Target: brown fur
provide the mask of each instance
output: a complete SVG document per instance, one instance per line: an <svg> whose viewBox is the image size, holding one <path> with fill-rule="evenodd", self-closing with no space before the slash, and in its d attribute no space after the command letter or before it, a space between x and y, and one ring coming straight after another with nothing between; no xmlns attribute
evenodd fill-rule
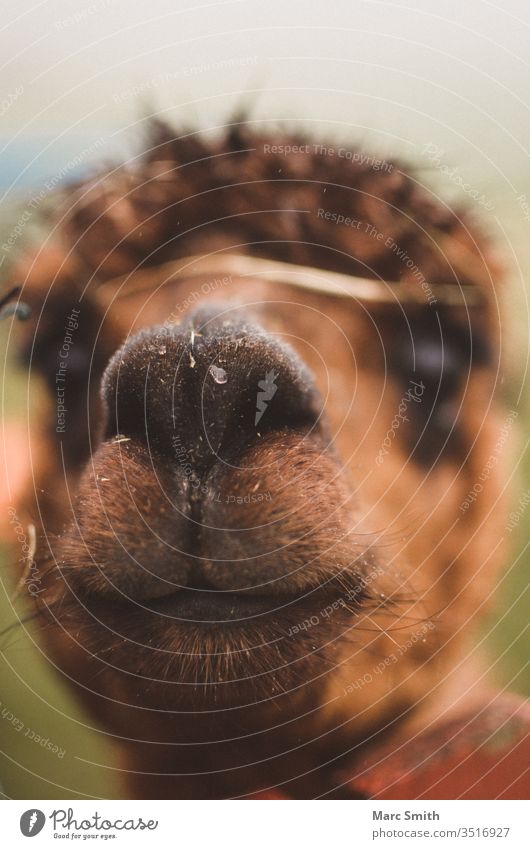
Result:
<svg viewBox="0 0 530 849"><path fill-rule="evenodd" d="M316 153L268 154L263 145L305 143L306 139L257 135L238 124L226 136L179 135L157 123L145 156L66 193L64 218L53 238L18 263L35 316L24 342L27 362L47 380L50 402L35 493L28 493L27 510L39 520L38 563L46 571L46 591L38 598L44 637L53 657L102 726L114 735L126 771L125 794L168 798L245 795L280 784L299 797L335 791L331 765L393 729L420 722L451 700L461 681L475 678L470 665L462 666L493 575L500 562L502 463L489 475L479 499L460 510L499 439L499 417L491 403L499 364L492 285L498 275L488 246L462 213L449 210L395 162L388 172ZM199 297L192 278L114 301L102 285L116 276L191 254L228 250L418 285L410 269L384 242L389 236L418 264L429 283L463 283L481 288L486 300L480 309L351 305L322 294L301 293L287 286L240 278ZM53 402L58 352L71 307L81 309L74 344L78 365L67 376L69 411L65 433L56 433ZM237 594L240 614L216 625L200 624L193 593L175 618L167 586ZM243 425L268 362L279 368L286 391L256 434ZM411 379L424 388L420 403L412 402L381 464L375 461ZM384 239L321 219L318 208L340 212L375 227ZM218 440L215 456L190 438L204 400L205 426ZM227 387L206 385L210 355L227 366ZM192 473L185 473L174 450L175 433L190 445ZM199 334L196 373L188 340L192 324ZM397 650L400 658L375 675L374 667ZM243 503L247 493L269 493L271 498ZM259 604L265 592L272 611L264 616ZM213 396L195 395L194 380Z"/></svg>

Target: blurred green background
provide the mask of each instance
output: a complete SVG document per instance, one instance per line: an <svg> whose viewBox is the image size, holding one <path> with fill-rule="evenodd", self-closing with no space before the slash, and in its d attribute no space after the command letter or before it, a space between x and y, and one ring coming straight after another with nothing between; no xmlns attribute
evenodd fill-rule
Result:
<svg viewBox="0 0 530 849"><path fill-rule="evenodd" d="M250 118L306 127L322 140L358 142L366 152L385 158L398 154L419 167L418 175L450 200L467 201L507 261L509 284L500 296L504 317L503 350L507 377L501 389L505 404L519 411L517 426L510 434L513 451L512 509L530 488L528 376L530 248L530 175L528 164L529 117L527 48L530 25L530 10L524 0L509 0L501 10L482 0L441 4L436 0L387 1L341 0L327 6L324 21L320 5L303 2L227 2L205 8L179 0L152 0L132 6L123 0L93 0L73 9L69 0L53 0L36 6L29 0L7 0L0 41L5 64L0 84L0 245L8 238L30 200L43 194L39 209L54 201L45 184L50 177L57 187L98 163L134 150L142 133L142 117L150 111L176 123L210 128L223 123L243 101L250 108ZM3 554L0 573L0 780L8 798L112 798L117 794L110 748L104 735L94 732L35 644L32 626L4 630L25 612L20 603L15 610L9 600L15 588ZM528 575L529 505L509 539L512 551L498 589L495 609L484 626L485 646L495 683L529 695L528 650ZM9 367L3 376L3 416L26 415L26 377L14 370L7 350ZM39 232L37 211L26 224L18 246ZM8 321L0 326L0 351L5 354L14 327ZM61 758L30 738L36 734L65 751ZM0 269L10 258L0 251Z"/></svg>

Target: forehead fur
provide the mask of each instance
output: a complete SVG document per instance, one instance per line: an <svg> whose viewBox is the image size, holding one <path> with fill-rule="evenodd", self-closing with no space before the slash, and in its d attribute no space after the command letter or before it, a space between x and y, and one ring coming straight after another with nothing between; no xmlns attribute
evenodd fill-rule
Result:
<svg viewBox="0 0 530 849"><path fill-rule="evenodd" d="M342 147L317 145L305 136L255 130L242 123L231 124L223 134L176 131L160 122L151 122L144 153L126 164L110 170L67 191L58 232L55 263L62 257L73 273L75 268L100 280L128 272L139 265L155 265L174 258L209 249L219 240L225 245L257 255L386 280L418 280L416 268L432 283L458 282L490 287L492 255L487 243L463 209L451 209L423 184L421 173L414 173L398 161L386 161L376 170L373 159L350 146L351 159L338 155Z"/></svg>

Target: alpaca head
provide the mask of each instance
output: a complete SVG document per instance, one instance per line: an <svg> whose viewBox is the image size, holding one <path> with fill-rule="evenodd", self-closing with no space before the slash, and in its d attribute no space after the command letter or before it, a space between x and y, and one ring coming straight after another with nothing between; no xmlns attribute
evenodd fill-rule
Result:
<svg viewBox="0 0 530 849"><path fill-rule="evenodd" d="M58 244L46 245L19 264L34 317L24 343L26 361L47 383L37 488L27 499L40 521L37 552L45 583L37 602L52 657L103 726L121 739L129 764L152 763L172 774L179 744L196 743L195 754L217 745L227 769L239 769L263 751L286 752L293 740L299 748L361 740L408 715L421 700L431 698L465 644L500 557L500 463L493 465L477 497L473 489L500 433L492 398L498 364L490 259L465 219L436 202L395 164L386 171L319 155L301 142L286 156L278 139L255 138L246 146L237 133L217 142L175 138L161 127L140 167L120 170L71 190ZM299 767L296 755L280 758L285 781L294 777ZM247 751L232 742L250 734Z"/></svg>

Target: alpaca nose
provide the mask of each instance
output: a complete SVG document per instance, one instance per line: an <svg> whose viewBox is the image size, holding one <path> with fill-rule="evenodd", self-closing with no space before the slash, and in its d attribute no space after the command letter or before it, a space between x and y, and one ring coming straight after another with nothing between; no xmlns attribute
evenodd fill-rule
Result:
<svg viewBox="0 0 530 849"><path fill-rule="evenodd" d="M267 432L289 428L310 432L319 426L320 402L310 373L290 347L241 315L241 309L228 310L226 304L216 307L200 308L189 315L183 324L153 327L132 337L112 358L103 378L102 392L106 411L105 438L122 434L138 440L170 462L183 453L194 474L201 476L217 461L234 462L243 449Z"/></svg>

